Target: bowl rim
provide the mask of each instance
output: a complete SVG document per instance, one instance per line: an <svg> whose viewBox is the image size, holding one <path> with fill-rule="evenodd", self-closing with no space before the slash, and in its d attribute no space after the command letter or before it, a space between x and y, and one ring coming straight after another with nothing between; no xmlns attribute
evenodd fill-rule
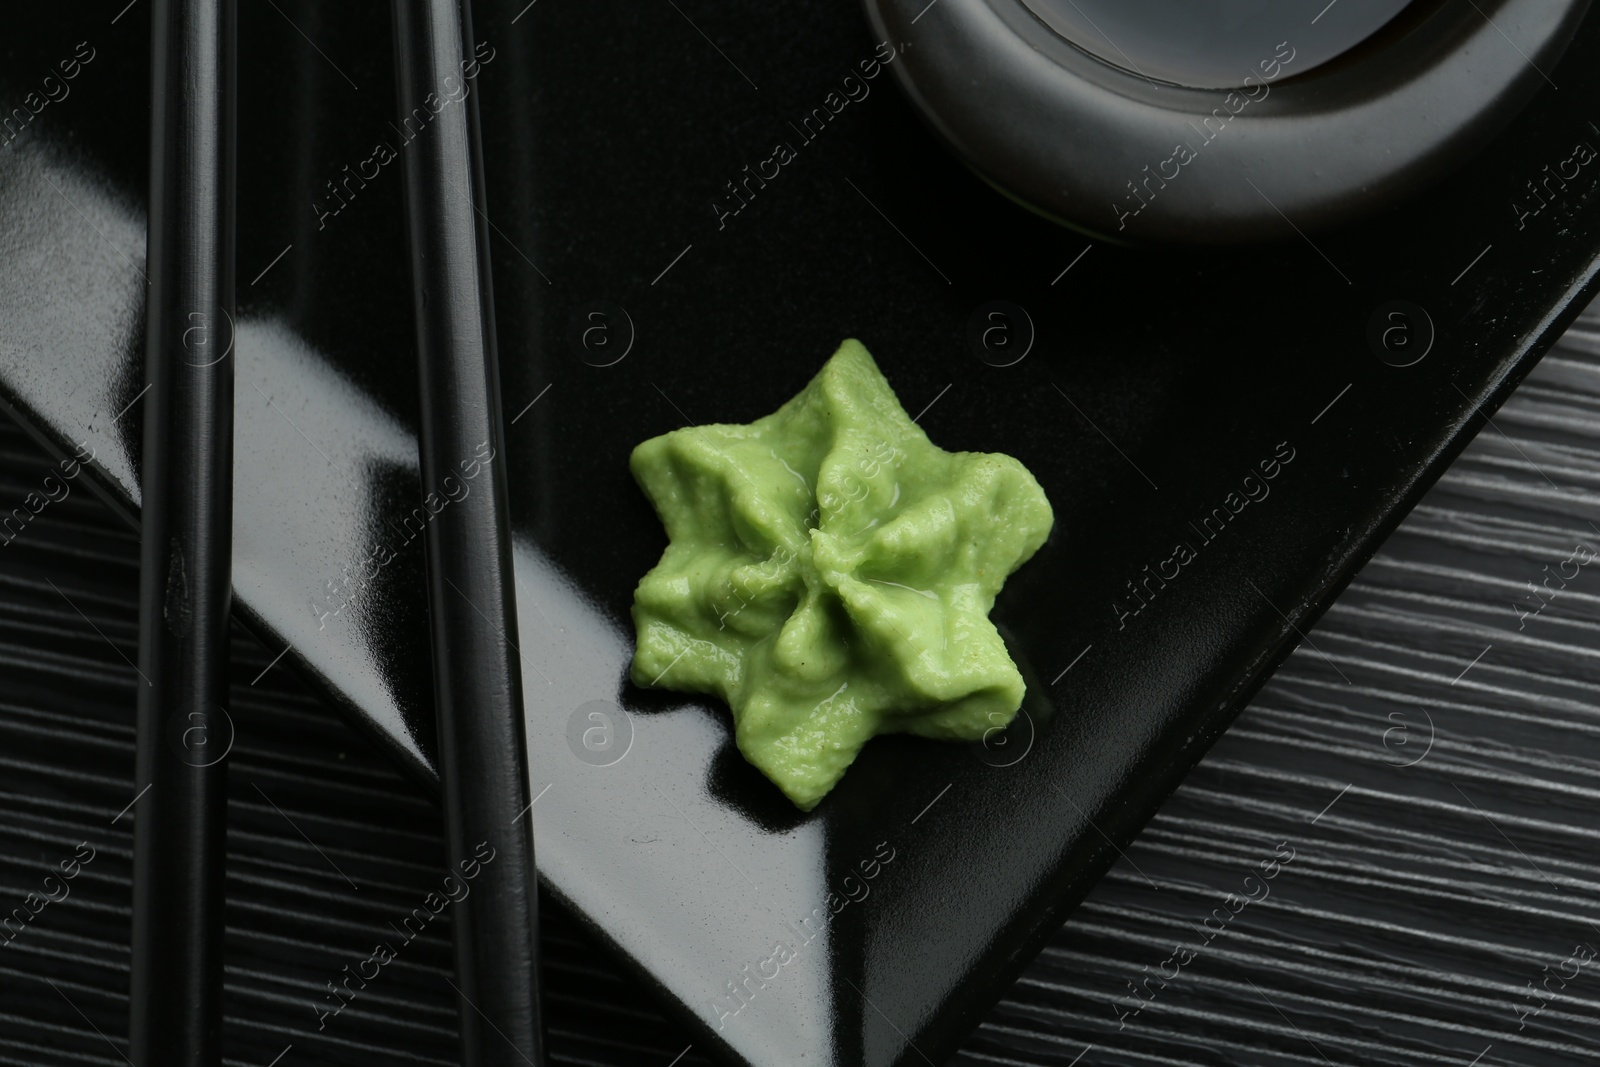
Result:
<svg viewBox="0 0 1600 1067"><path fill-rule="evenodd" d="M1466 5L1424 0L1345 53L1296 76L1292 37L1236 90L1196 89L1155 81L1092 56L1052 30L1020 0L863 0L875 35L897 46L896 78L924 119L964 162L993 186L1030 209L1093 236L1129 243L1234 243L1280 239L1346 222L1425 189L1486 145L1549 81L1547 74L1573 38L1591 0L1502 0Z"/></svg>

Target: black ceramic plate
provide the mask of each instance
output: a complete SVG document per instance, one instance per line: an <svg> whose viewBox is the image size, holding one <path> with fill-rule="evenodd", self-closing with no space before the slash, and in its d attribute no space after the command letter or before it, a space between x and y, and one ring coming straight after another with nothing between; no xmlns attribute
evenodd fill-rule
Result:
<svg viewBox="0 0 1600 1067"><path fill-rule="evenodd" d="M1006 202L944 154L883 77L843 79L917 43L872 41L854 5L521 0L479 8L482 104L516 535L521 638L542 876L730 1062L882 1065L940 1061L1116 855L1315 616L1584 302L1600 248L1594 153L1600 34L1591 18L1537 100L1489 150L1444 184L1358 227L1255 249L1177 252L1092 246ZM994 615L1030 685L1026 717L989 747L878 739L817 811L800 816L736 754L725 709L628 686L630 592L665 542L624 461L637 440L696 421L744 421L776 408L849 335L865 340L909 409L944 448L1008 451L1036 472L1059 516L1051 542L1007 586ZM432 782L413 365L397 154L407 137L393 123L386 6L242 1L236 583L240 612L425 784ZM10 14L1 84L9 108L86 43L93 55L0 153L0 383L13 412L58 450L93 449L92 479L131 517L137 510L147 6L119 1L47 16L36 6ZM773 178L745 182L781 142L794 153Z"/></svg>

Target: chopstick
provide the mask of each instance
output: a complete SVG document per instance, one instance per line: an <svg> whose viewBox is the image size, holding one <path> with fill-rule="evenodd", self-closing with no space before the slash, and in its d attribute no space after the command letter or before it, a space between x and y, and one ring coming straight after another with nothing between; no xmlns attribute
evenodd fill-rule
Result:
<svg viewBox="0 0 1600 1067"><path fill-rule="evenodd" d="M400 121L410 139L402 149L421 393L421 487L426 510L428 595L448 862L452 873L476 873L470 892L454 908L454 937L461 1062L468 1067L541 1065L544 1061L538 990L537 897L526 749L506 488L485 196L477 117L471 12L468 0L395 0L392 4Z"/></svg>
<svg viewBox="0 0 1600 1067"><path fill-rule="evenodd" d="M235 12L233 0L155 0L152 11L151 123L144 431L142 454L141 557L136 787L130 1023L130 1060L141 1065L214 1065L220 1063L227 752L233 741L226 710L231 599L235 120Z"/></svg>

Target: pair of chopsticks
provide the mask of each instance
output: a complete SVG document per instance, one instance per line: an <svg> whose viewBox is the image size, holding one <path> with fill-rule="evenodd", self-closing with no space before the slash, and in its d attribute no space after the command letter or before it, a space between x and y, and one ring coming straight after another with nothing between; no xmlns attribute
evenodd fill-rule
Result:
<svg viewBox="0 0 1600 1067"><path fill-rule="evenodd" d="M222 917L227 757L233 730L226 714L231 565L236 126L235 116L236 0L155 0L152 11L152 107L144 445L142 455L140 670L148 681L139 694L130 1060L139 1065L215 1065L221 1063ZM515 657L516 613L504 470L494 461L474 493L435 518L427 532L429 603L449 868L476 873L474 892L454 909L456 980L462 1063L471 1067L544 1063L537 971L537 898L520 672ZM421 387L422 494L447 488L445 479L504 452L476 94L436 114L425 136L407 144L404 169ZM394 42L401 116L459 85L471 59L472 25L468 0L393 0Z"/></svg>

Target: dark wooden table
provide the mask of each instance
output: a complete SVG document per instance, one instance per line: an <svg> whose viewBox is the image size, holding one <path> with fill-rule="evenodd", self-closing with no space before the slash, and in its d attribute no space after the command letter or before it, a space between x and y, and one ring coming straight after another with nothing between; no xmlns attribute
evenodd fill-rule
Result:
<svg viewBox="0 0 1600 1067"><path fill-rule="evenodd" d="M1600 1060L1600 315L1588 313L1544 361L1350 587L964 1047L960 1062L1045 1067L1251 1065L1591 1065ZM0 513L47 489L50 502L0 550L0 916L23 914L0 926L0 1064L39 1066L125 1063L131 850L137 539L77 482L44 482L53 465L14 426L0 426ZM440 812L242 632L235 636L226 992L228 1064L453 1064L455 1043L446 918L334 1015L331 991L437 880L443 857ZM543 913L551 1055L557 1063L665 1067L703 1062L679 1029L552 904Z"/></svg>

